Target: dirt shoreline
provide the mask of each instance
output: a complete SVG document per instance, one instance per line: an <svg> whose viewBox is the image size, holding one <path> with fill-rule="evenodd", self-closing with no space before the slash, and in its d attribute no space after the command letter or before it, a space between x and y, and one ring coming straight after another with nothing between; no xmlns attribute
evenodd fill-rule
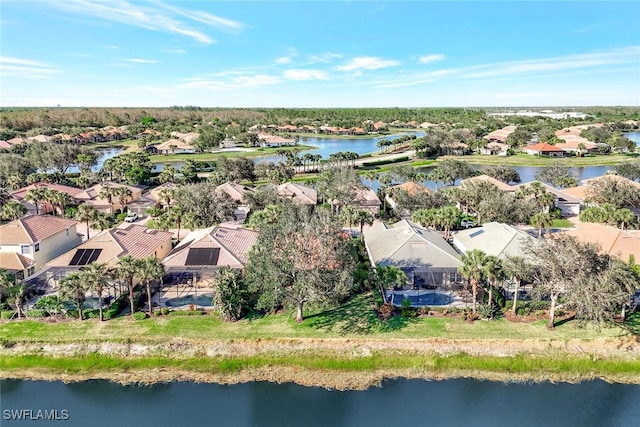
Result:
<svg viewBox="0 0 640 427"><path fill-rule="evenodd" d="M177 339L167 343L121 343L113 342L91 343L17 343L0 349L0 357L35 355L50 357L82 357L91 354L128 358L160 356L175 359L187 358L228 357L241 358L261 355L315 357L334 357L340 359L366 358L376 354L398 355L429 354L448 356L463 354L480 357L512 357L517 356L571 358L612 359L624 361L640 361L640 340L634 336L588 340L573 339L565 340L459 340L435 338L431 339L395 339L389 340L341 338L329 339L249 339L202 341ZM335 369L312 369L293 366L279 365L247 368L232 373L195 371L179 368L127 370L94 370L78 373L64 372L41 368L7 369L0 374L2 378L72 382L98 379L127 384L149 384L176 381L183 381L224 384L236 384L255 381L266 381L341 390L361 390L380 385L386 380L398 378L436 380L463 378L508 382L575 382L596 379L612 382L640 384L640 372L602 376L595 373L578 374L570 372L536 372L518 373L475 370L441 370L426 366L355 371Z"/></svg>

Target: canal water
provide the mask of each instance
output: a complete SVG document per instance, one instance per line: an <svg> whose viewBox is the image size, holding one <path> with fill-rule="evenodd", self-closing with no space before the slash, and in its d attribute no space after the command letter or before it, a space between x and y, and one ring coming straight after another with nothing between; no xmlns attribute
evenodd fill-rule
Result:
<svg viewBox="0 0 640 427"><path fill-rule="evenodd" d="M286 384L256 382L230 386L177 382L148 386L126 386L104 381L91 381L75 383L5 380L0 382L1 392L2 426L48 425L105 427L122 426L150 427L169 426L275 426L279 427L404 426L519 426L583 426L635 426L640 418L640 386L590 381L576 384L556 383L509 383L456 379L441 381L407 380L386 381L382 387L374 387L364 391L337 391ZM18 414L32 418L41 410L67 420L43 422L16 420Z"/></svg>

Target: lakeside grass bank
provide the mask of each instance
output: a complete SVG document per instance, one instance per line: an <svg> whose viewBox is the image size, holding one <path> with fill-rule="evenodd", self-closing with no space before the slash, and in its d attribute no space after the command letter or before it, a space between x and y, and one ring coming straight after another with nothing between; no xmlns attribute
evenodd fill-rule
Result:
<svg viewBox="0 0 640 427"><path fill-rule="evenodd" d="M521 153L510 156L487 156L479 155L457 156L442 156L437 159L440 161L448 159L453 159L467 162L472 164L489 165L528 166L537 167L550 166L558 162L566 166L573 167L598 166L603 166L616 165L625 161L633 160L638 158L637 156L621 154L596 155L581 157L566 157L562 158L540 157Z"/></svg>

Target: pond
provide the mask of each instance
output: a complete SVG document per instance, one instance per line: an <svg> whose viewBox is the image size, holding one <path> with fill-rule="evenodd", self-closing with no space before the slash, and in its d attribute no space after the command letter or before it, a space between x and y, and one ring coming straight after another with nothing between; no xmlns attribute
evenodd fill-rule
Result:
<svg viewBox="0 0 640 427"><path fill-rule="evenodd" d="M263 382L254 382L229 386L214 384L175 382L146 386L125 386L105 381L90 381L66 384L61 382L2 380L2 426L51 425L106 427L117 425L144 427L205 425L242 427L247 426L311 427L380 426L477 426L481 427L514 426L522 427L555 426L636 426L640 417L640 385L608 383L599 380L576 383L507 383L460 379L434 381L398 379L385 381L381 387L373 387L364 391L332 391L316 387L304 387L289 383L279 384ZM39 422L15 420L19 414L36 414L40 410L58 416L61 421Z"/></svg>

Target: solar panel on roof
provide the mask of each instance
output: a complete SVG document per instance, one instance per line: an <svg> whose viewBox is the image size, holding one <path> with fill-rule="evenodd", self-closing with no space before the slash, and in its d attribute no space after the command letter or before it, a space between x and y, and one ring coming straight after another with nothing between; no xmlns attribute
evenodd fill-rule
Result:
<svg viewBox="0 0 640 427"><path fill-rule="evenodd" d="M474 232L469 235L469 237L474 237L483 233L485 231L482 229L479 230Z"/></svg>
<svg viewBox="0 0 640 427"><path fill-rule="evenodd" d="M90 264L96 261L101 253L102 249L78 249L72 258L69 264L70 266L79 265L85 265Z"/></svg>
<svg viewBox="0 0 640 427"><path fill-rule="evenodd" d="M220 251L220 248L190 248L186 260L185 265L217 265L218 260Z"/></svg>

